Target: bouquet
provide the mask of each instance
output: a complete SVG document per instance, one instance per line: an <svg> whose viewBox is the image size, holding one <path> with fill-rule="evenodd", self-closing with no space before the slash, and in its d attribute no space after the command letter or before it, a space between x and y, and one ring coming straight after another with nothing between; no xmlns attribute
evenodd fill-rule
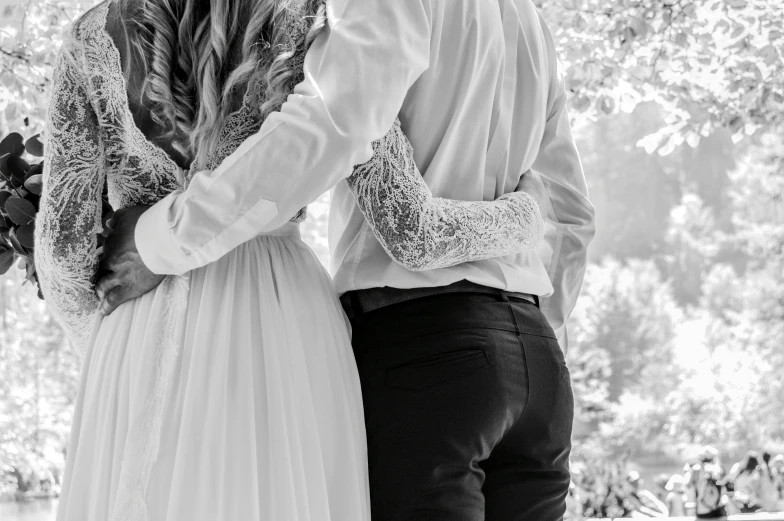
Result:
<svg viewBox="0 0 784 521"><path fill-rule="evenodd" d="M26 271L27 282L38 283L33 258L34 246L35 217L38 210L43 184L43 161L33 164L27 161L43 157L43 146L40 140L40 135L36 135L25 141L20 134L12 133L0 141L0 275L6 274L17 261L19 268ZM43 298L39 284L38 297Z"/></svg>
<svg viewBox="0 0 784 521"><path fill-rule="evenodd" d="M35 218L38 211L43 185L43 160L34 162L45 155L40 133L26 140L18 133L13 133L0 140L0 276L5 275L15 264L26 273L26 282L31 282L37 285L39 298L44 298L40 288L33 256L34 250ZM111 217L112 211L104 186L103 205L103 224ZM98 247L102 246L104 236L98 235Z"/></svg>

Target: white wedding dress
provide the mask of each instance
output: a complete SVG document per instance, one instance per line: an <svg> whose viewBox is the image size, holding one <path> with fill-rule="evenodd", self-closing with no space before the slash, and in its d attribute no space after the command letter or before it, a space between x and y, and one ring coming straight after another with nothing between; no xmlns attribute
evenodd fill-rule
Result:
<svg viewBox="0 0 784 521"><path fill-rule="evenodd" d="M365 521L369 519L365 442L361 394L346 320L326 271L299 237L298 223L305 213L277 231L259 236L214 263L180 277L167 277L155 291L123 305L107 318L96 316L98 301L92 284L97 265L96 234L101 231L101 195L105 185L113 208L152 204L185 185L188 176L134 124L127 97L119 52L105 27L111 0L86 14L71 32L58 57L48 122L44 191L36 229L36 260L43 291L52 312L85 355L57 521ZM518 193L491 203L453 202L432 198L413 162L411 149L397 124L384 139L374 145L375 157L357 170L349 183L390 255L418 270L531 248L541 239L543 224L532 198ZM250 88L244 103L227 124L220 145L207 166L214 167L260 127L260 93ZM292 39L303 33L304 18L292 13Z"/></svg>

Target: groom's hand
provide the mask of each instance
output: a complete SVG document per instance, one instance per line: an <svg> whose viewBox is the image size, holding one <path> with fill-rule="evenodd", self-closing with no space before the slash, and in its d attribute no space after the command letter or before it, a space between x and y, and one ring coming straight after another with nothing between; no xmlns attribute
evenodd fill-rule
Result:
<svg viewBox="0 0 784 521"><path fill-rule="evenodd" d="M137 206L117 211L107 225L108 230L103 247L96 284L96 293L101 301L100 310L102 315L107 316L123 303L141 296L158 286L164 277L151 272L142 261L135 243L135 228L140 217L150 207L144 206Z"/></svg>

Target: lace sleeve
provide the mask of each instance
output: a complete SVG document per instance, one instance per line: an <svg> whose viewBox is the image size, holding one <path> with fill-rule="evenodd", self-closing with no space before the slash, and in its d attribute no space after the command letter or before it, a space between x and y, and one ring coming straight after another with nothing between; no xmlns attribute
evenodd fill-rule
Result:
<svg viewBox="0 0 784 521"><path fill-rule="evenodd" d="M35 260L42 289L50 310L79 350L88 339L94 314L98 306L98 299L94 292L93 280L97 265L97 235L101 230L101 196L105 178L105 162L97 117L90 102L87 87L73 42L66 42L59 54L54 72L52 92L45 130L44 186L36 223L36 237Z"/></svg>
<svg viewBox="0 0 784 521"><path fill-rule="evenodd" d="M538 206L532 197L523 192L507 193L495 201L460 201L433 197L414 162L411 145L397 121L388 134L373 144L374 155L368 163L356 167L348 182L362 212L382 246L393 259L409 270L418 271L447 267L466 262L498 257L533 248L543 239L544 225Z"/></svg>

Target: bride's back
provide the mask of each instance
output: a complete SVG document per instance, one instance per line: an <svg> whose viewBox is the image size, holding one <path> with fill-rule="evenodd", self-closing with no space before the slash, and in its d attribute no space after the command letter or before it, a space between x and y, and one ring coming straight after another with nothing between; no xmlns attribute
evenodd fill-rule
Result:
<svg viewBox="0 0 784 521"><path fill-rule="evenodd" d="M112 207L116 209L139 205L152 205L175 190L184 188L187 170L214 169L249 137L258 132L267 114L278 109L302 76L302 65L309 34L314 34L316 17L308 17L304 9L314 9L322 0L308 0L306 7L283 10L278 17L270 16L259 38L245 38L247 24L237 23L232 38L225 40L224 64L216 75L209 72L213 45L203 33L208 30L228 35L203 19L198 25L201 29L192 33L200 44L189 44L189 37L172 36L187 32L186 17L178 17L182 8L200 3L195 0L123 0L107 0L86 13L77 21L65 42L56 69L50 120L72 121L86 135L100 135L100 150L87 150L84 139L73 145L76 154L99 154L103 159L102 170ZM94 112L94 121L84 120L82 110L74 103L81 94L86 97ZM169 13L169 25L152 25L151 17L166 18L151 7ZM271 30L281 43L268 49L261 45ZM255 61L246 59L245 44L254 50ZM274 0L274 13L285 3L280 0ZM139 9L144 9L144 18L136 18ZM243 3L248 0L226 0Z"/></svg>
<svg viewBox="0 0 784 521"><path fill-rule="evenodd" d="M278 108L299 79L309 31L315 33L321 1L272 0L257 2L242 0L225 0L221 2L204 2L197 0L111 0L105 28L118 52L127 91L128 103L135 125L147 139L161 149L182 169L188 170L194 160L199 168L215 167L227 154L227 150L238 137L225 135L228 127L244 127L245 133L240 142L256 131L268 113Z"/></svg>
<svg viewBox="0 0 784 521"><path fill-rule="evenodd" d="M146 73L144 64L138 52L130 43L130 34L136 30L130 24L121 7L117 2L112 2L106 24L106 30L113 41L118 52L127 91L128 103L135 124L148 140L160 148L176 162L178 166L184 170L189 170L192 157L186 155L176 147L169 135L170 130L161 122L156 121L151 105L144 103L142 94Z"/></svg>

